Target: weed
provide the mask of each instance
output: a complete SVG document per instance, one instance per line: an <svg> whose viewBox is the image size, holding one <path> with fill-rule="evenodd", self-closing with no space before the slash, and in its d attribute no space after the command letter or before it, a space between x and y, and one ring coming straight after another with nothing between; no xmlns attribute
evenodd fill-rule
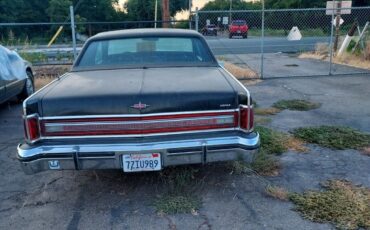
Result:
<svg viewBox="0 0 370 230"><path fill-rule="evenodd" d="M171 194L182 194L186 192L190 192L192 191L188 191L194 186L189 186L199 181L195 180L196 176L195 174L199 171L198 170L190 166L185 166L187 167L172 167L160 172L160 180L165 184L166 184Z"/></svg>
<svg viewBox="0 0 370 230"><path fill-rule="evenodd" d="M318 108L322 105L321 104L303 100L293 99L295 100L281 100L273 104L273 108L274 107L281 110L287 109L292 110L302 111L306 111Z"/></svg>
<svg viewBox="0 0 370 230"><path fill-rule="evenodd" d="M366 147L370 145L370 134L366 134L353 129L352 128L336 126L321 126L317 127L313 127L299 128L294 130L293 133L294 136L310 143L317 144L321 146L336 149L357 149Z"/></svg>
<svg viewBox="0 0 370 230"><path fill-rule="evenodd" d="M253 70L247 67L241 67L226 61L224 63L225 68L232 74L236 77L239 78L259 78L258 74Z"/></svg>
<svg viewBox="0 0 370 230"><path fill-rule="evenodd" d="M265 191L268 196L284 201L290 200L289 199L289 195L288 191L284 188L278 186L274 186L268 185L270 186L267 186Z"/></svg>
<svg viewBox="0 0 370 230"><path fill-rule="evenodd" d="M37 52L19 52L19 54L23 59L28 61L32 63L36 63L45 62L47 61L47 57L45 53Z"/></svg>
<svg viewBox="0 0 370 230"><path fill-rule="evenodd" d="M251 168L259 174L263 176L277 176L281 167L280 163L278 161L275 157L272 156L267 154L261 149L259 153L256 156L254 160L250 165Z"/></svg>
<svg viewBox="0 0 370 230"><path fill-rule="evenodd" d="M166 187L168 189L167 193L154 202L154 206L159 213L173 214L178 213L190 213L195 211L201 206L201 202L194 193L194 190L199 187L201 181L196 179L196 173L199 171L189 165L185 167L180 167L168 168L161 172L159 178Z"/></svg>
<svg viewBox="0 0 370 230"><path fill-rule="evenodd" d="M262 126L256 126L255 129L260 135L261 141L261 150L267 154L274 154L279 155L287 151L288 149L284 144L285 140L288 136L284 134Z"/></svg>
<svg viewBox="0 0 370 230"><path fill-rule="evenodd" d="M191 213L199 209L201 204L200 201L192 196L172 195L168 195L160 198L156 201L154 205L155 205L156 209L159 213L173 214L182 213Z"/></svg>
<svg viewBox="0 0 370 230"><path fill-rule="evenodd" d="M255 116L254 121L256 124L264 125L269 123L273 120L271 118L265 117L256 117Z"/></svg>
<svg viewBox="0 0 370 230"><path fill-rule="evenodd" d="M231 173L229 174L233 174L240 175L248 172L251 171L250 166L248 163L242 160L236 160L228 163L228 167L231 169Z"/></svg>
<svg viewBox="0 0 370 230"><path fill-rule="evenodd" d="M292 193L289 197L296 206L296 210L302 213L304 217L310 220L318 222L330 222L336 225L337 228L344 229L360 229L358 228L370 229L370 189L353 185L351 182L340 180L332 180L322 184L326 191L309 191L302 194Z"/></svg>
<svg viewBox="0 0 370 230"><path fill-rule="evenodd" d="M257 115L262 115L260 116L269 115L276 115L276 114L281 112L281 110L277 108L272 107L270 108L255 108L254 110L254 114Z"/></svg>
<svg viewBox="0 0 370 230"><path fill-rule="evenodd" d="M298 152L305 153L309 151L309 148L305 146L305 142L304 142L300 139L293 137L290 136L285 139L284 145L289 149Z"/></svg>

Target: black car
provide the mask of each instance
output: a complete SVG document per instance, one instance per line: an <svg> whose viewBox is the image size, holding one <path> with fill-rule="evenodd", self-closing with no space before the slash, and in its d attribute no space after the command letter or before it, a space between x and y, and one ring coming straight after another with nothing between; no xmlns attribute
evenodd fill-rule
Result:
<svg viewBox="0 0 370 230"><path fill-rule="evenodd" d="M218 29L216 25L212 24L208 25L206 25L202 30L202 34L205 36L209 35L213 36L217 36Z"/></svg>
<svg viewBox="0 0 370 230"><path fill-rule="evenodd" d="M30 63L22 59L15 51L11 51L3 46L0 46L0 104L16 96L20 99L24 99L31 95L34 91L34 81L33 74Z"/></svg>
<svg viewBox="0 0 370 230"><path fill-rule="evenodd" d="M253 131L253 108L248 90L217 62L205 40L199 33L188 30L164 29L139 29L100 33L87 41L75 63L71 72L65 74L24 101L24 121L26 133L26 140L18 146L18 157L26 173L33 173L45 170L82 169L120 169L126 172L155 171L171 165L194 164L241 159L251 160L259 145L259 134Z"/></svg>

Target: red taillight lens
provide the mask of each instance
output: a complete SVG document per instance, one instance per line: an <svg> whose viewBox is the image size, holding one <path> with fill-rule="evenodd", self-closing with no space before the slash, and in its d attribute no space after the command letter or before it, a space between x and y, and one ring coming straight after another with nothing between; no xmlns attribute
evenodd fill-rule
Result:
<svg viewBox="0 0 370 230"><path fill-rule="evenodd" d="M249 130L253 129L254 123L254 115L253 108L249 107L241 107L240 110L240 128L244 130Z"/></svg>
<svg viewBox="0 0 370 230"><path fill-rule="evenodd" d="M31 142L36 140L40 138L39 121L38 117L37 116L34 116L30 117L26 117L24 121L25 129L25 135L27 140Z"/></svg>

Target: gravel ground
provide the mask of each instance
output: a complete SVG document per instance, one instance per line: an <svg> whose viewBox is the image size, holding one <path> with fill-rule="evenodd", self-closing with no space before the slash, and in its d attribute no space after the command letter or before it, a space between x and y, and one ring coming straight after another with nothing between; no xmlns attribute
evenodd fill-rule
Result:
<svg viewBox="0 0 370 230"><path fill-rule="evenodd" d="M191 214L166 215L156 213L153 203L164 191L165 185L157 180L153 180L158 174L143 173L126 175L119 171L111 171L45 172L34 175L24 175L16 159L16 145L22 139L23 131L21 120L21 105L14 103L0 105L0 229L161 229L333 229L333 225L313 223L304 219L292 209L294 205L267 196L264 191L267 184L271 184L284 187L290 191L301 192L308 189L318 189L320 182L330 178L343 178L370 187L370 158L354 150L335 151L309 144L311 151L306 154L287 152L280 157L283 168L279 176L262 178L255 175L231 175L229 169L223 164L198 167L200 171L197 175L203 182L195 192L202 202L202 207L198 212ZM272 117L270 127L287 132L296 127L326 124L331 125L344 125L370 132L370 76L337 76L321 78L281 79L265 81L254 86L249 87L255 99L261 107L267 107L280 99L306 99L322 103L322 108L306 112L285 111Z"/></svg>

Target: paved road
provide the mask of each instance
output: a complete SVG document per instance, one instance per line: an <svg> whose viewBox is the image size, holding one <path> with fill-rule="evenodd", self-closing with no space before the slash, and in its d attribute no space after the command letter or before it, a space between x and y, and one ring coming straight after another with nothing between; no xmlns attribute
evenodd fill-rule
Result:
<svg viewBox="0 0 370 230"><path fill-rule="evenodd" d="M261 39L258 37L253 37L246 39L235 39L221 38L207 37L207 41L215 55L234 54L240 54L261 53ZM314 50L317 43L322 43L329 42L329 38L323 37L310 37L304 38L299 41L288 41L285 37L279 38L269 37L265 38L264 51L266 53L289 52L293 52L310 51Z"/></svg>
<svg viewBox="0 0 370 230"><path fill-rule="evenodd" d="M21 105L12 103L0 105L0 229L216 229L334 229L332 225L313 223L302 218L299 214L292 210L293 206L290 202L284 202L266 196L264 189L268 183L288 188L291 192L301 192L308 189L319 189L320 182L333 178L344 178L365 186L370 187L370 158L354 150L335 151L309 144L311 151L305 155L292 152L285 153L280 158L283 168L280 176L261 179L254 175L230 175L230 169L222 165L216 165L199 168L199 173L192 179L201 181L193 194L198 196L202 202L202 206L198 213L171 215L158 215L152 205L166 190L169 185L156 178L160 175L153 173L132 174L126 175L119 171L85 172L45 172L29 176L23 174L17 162L15 151L17 143L22 139L23 133L21 118ZM322 107L308 112L286 111L272 117L271 128L288 131L296 127L314 125L344 125L370 132L369 118L370 114L370 78L366 76L336 76L323 78L282 79L265 81L255 86L249 86L254 98L262 108L270 106L279 99L306 99L322 103Z"/></svg>
<svg viewBox="0 0 370 230"><path fill-rule="evenodd" d="M243 39L239 38L230 39L222 37L213 37L207 36L206 39L213 52L217 55L232 54L240 54L261 53L261 39L258 37L251 37L247 39ZM304 38L299 41L289 41L284 37L266 37L265 40L265 45L264 49L266 53L289 52L311 51L315 49L315 44L320 43L329 42L329 38L325 37L310 37ZM46 46L40 46L36 48L27 50L27 52L40 52L47 53L51 57L56 55L60 53L72 52L72 48L68 45L55 45L51 48L47 48ZM81 45L77 49L79 52L81 49Z"/></svg>

